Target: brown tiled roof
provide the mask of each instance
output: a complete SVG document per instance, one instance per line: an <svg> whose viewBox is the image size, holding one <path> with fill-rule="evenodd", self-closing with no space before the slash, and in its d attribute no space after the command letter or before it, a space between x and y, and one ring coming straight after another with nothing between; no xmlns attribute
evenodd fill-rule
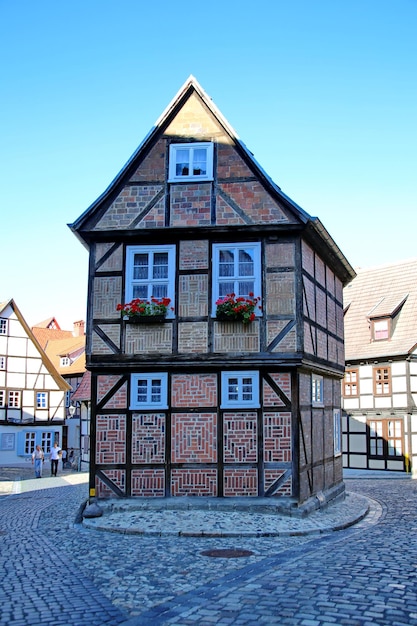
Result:
<svg viewBox="0 0 417 626"><path fill-rule="evenodd" d="M69 338L73 336L72 332L63 330L45 328L45 327L36 326L31 328L34 335L44 350L49 341L51 341Z"/></svg>
<svg viewBox="0 0 417 626"><path fill-rule="evenodd" d="M81 402L82 401L87 401L91 399L91 372L86 371L83 376L81 381L76 391L71 397L72 400Z"/></svg>
<svg viewBox="0 0 417 626"><path fill-rule="evenodd" d="M70 337L62 339L49 341L48 342L44 349L47 355L58 371L63 376L79 373L83 373L85 370L85 336L75 337L74 338L70 332ZM61 357L65 357L68 356L74 361L68 366L62 367L60 364Z"/></svg>
<svg viewBox="0 0 417 626"><path fill-rule="evenodd" d="M346 362L353 360L364 360L394 356L405 355L412 351L417 343L417 258L393 264L365 269L358 269L356 278L344 289L344 307L348 307L345 316L345 346ZM370 319L392 316L394 320L392 337L388 340L372 341Z"/></svg>

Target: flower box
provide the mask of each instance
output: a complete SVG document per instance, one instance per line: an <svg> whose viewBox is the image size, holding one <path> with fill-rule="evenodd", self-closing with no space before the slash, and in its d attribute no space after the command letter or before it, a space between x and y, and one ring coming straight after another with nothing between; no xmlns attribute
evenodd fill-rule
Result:
<svg viewBox="0 0 417 626"><path fill-rule="evenodd" d="M216 301L216 319L220 321L242 322L244 324L249 324L255 320L255 307L261 308L259 305L260 297L254 297L254 293L249 293L249 297L236 297L234 293L232 293L220 298Z"/></svg>
<svg viewBox="0 0 417 626"><path fill-rule="evenodd" d="M156 324L163 323L166 319L166 315L137 315L135 316L126 316L123 318L125 322L135 324Z"/></svg>

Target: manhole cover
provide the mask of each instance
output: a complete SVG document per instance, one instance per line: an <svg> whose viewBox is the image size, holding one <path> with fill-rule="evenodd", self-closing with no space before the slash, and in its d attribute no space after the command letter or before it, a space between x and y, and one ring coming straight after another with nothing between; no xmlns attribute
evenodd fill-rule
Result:
<svg viewBox="0 0 417 626"><path fill-rule="evenodd" d="M242 549L214 549L212 550L208 550L201 553L202 557L203 556L222 558L236 558L247 557L255 554L251 551Z"/></svg>

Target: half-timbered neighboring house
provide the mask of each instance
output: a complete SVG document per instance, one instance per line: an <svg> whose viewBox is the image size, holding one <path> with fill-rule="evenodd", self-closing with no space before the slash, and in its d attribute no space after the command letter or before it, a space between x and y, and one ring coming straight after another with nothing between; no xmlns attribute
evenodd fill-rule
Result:
<svg viewBox="0 0 417 626"><path fill-rule="evenodd" d="M343 492L340 428L341 384L344 369L343 286L353 278L354 271L318 218L312 218L283 193L259 165L193 76L189 78L128 162L103 194L70 227L90 252L87 334L87 367L91 372L91 448L90 495L100 497L166 496L250 497L291 496L301 503L313 495Z"/></svg>
<svg viewBox="0 0 417 626"><path fill-rule="evenodd" d="M406 471L416 475L417 461L417 280L417 258L392 264L357 270L357 277L344 289L345 317L346 369L343 383L343 448L344 464L346 468L400 471Z"/></svg>
<svg viewBox="0 0 417 626"><path fill-rule="evenodd" d="M65 396L70 387L59 374L41 347L13 299L0 304L0 463L4 465L13 465L29 462L36 445L41 445L46 454L56 440L62 446L62 433L65 416Z"/></svg>

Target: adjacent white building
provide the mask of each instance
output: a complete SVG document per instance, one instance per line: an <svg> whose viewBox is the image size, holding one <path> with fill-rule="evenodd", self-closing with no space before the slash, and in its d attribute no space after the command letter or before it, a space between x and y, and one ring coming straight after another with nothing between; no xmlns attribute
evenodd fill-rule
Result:
<svg viewBox="0 0 417 626"><path fill-rule="evenodd" d="M13 299L0 304L0 465L16 465L31 462L31 455L36 445L40 445L47 452L56 440L61 445L62 431L65 418L65 396L70 387L60 375L42 349Z"/></svg>
<svg viewBox="0 0 417 626"><path fill-rule="evenodd" d="M343 425L343 458L345 468L404 471L417 475L417 314L417 258L406 261L357 271L357 276L344 290L346 371L342 387Z"/></svg>

